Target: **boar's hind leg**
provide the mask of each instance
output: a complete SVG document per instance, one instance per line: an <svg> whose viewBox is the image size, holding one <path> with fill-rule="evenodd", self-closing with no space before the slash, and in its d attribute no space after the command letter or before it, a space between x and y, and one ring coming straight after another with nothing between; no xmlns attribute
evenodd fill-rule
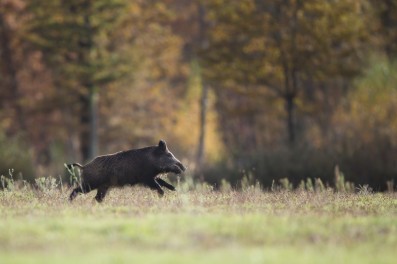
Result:
<svg viewBox="0 0 397 264"><path fill-rule="evenodd" d="M153 180L147 181L145 184L149 187L154 190L157 190L158 194L161 196L165 195L164 194L164 192L159 184L159 182L158 184L154 178Z"/></svg>
<svg viewBox="0 0 397 264"><path fill-rule="evenodd" d="M109 186L107 185L103 185L99 187L96 195L95 198L97 201L98 202L102 202L109 188Z"/></svg>
<svg viewBox="0 0 397 264"><path fill-rule="evenodd" d="M159 185L167 188L170 190L174 191L176 190L175 187L162 179L161 178L157 178L156 181Z"/></svg>

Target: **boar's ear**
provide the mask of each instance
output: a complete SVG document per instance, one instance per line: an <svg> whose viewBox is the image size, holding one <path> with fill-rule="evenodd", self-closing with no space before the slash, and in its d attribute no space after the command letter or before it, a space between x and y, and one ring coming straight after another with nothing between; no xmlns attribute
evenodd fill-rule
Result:
<svg viewBox="0 0 397 264"><path fill-rule="evenodd" d="M160 150L165 151L166 151L167 147L166 142L164 140L160 140L158 146Z"/></svg>

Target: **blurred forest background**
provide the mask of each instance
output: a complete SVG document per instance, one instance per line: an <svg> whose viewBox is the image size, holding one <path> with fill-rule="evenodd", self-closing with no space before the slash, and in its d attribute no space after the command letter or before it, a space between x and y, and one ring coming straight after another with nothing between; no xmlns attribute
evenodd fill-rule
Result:
<svg viewBox="0 0 397 264"><path fill-rule="evenodd" d="M397 0L182 0L0 0L0 174L9 175L8 169L14 168L14 176L26 179L63 173L63 163L87 161L97 155L156 144L159 139L165 139L176 156L188 165L191 174L198 179L218 184L223 178L234 184L246 176L268 187L275 181L287 177L294 184L305 178L319 178L332 186L334 182L334 169L337 164L347 180L360 184L370 184L376 190L385 190L387 181L397 183Z"/></svg>

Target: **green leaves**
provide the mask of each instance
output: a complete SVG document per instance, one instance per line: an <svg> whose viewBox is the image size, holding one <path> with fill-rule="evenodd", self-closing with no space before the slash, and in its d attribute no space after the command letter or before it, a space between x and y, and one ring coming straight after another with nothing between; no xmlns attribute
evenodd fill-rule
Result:
<svg viewBox="0 0 397 264"><path fill-rule="evenodd" d="M30 40L43 52L43 56L48 65L54 70L59 72L60 83L68 83L63 81L70 78L74 79L76 83L84 89L84 82L89 82L100 86L112 80L117 77L113 73L116 65L123 61L116 56L112 56L110 49L115 44L111 42L112 33L122 22L125 17L124 13L126 2L117 0L109 1L82 1L78 0L68 1L52 1L48 5L46 1L36 0L31 2L29 7L33 14L33 22L30 28L31 35Z"/></svg>

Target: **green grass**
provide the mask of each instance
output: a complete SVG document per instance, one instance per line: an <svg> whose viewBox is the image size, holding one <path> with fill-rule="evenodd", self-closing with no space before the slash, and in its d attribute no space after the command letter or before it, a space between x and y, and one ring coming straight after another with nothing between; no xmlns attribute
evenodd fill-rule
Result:
<svg viewBox="0 0 397 264"><path fill-rule="evenodd" d="M0 192L0 263L395 263L397 255L397 194L353 194L328 192L262 192L257 188L247 188L241 192L232 191L214 192L210 188L202 187L192 191L182 189L177 193L168 192L162 199L149 190L141 188L113 189L101 205L93 201L94 192L77 198L72 204L67 201L68 191L51 190L45 191L34 191L29 188Z"/></svg>

